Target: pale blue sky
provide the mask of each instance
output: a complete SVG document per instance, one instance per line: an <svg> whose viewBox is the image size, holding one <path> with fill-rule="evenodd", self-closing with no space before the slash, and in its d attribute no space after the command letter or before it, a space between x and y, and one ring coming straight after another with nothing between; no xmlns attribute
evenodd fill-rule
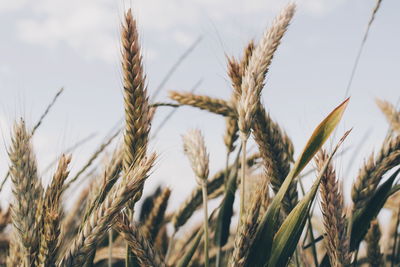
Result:
<svg viewBox="0 0 400 267"><path fill-rule="evenodd" d="M228 0L139 0L127 2L106 0L36 0L0 0L0 128L2 139L0 154L0 174L5 173L8 165L6 154L12 122L22 114L32 126L59 87L65 86L65 92L34 138L41 169L70 145L91 133L96 132L98 136L72 156L75 171L123 114L119 56L119 27L123 10L132 7L139 22L145 65L150 93L154 90L170 67L191 42L201 35L203 40L166 85L158 100L166 102L167 90L188 90L200 79L204 79L197 92L227 99L231 89L227 76L225 54L239 56L243 48L251 38L258 39L280 9L288 1L276 0L254 0L250 1ZM343 99L352 66L375 0L299 0L298 11L274 59L263 94L265 106L292 138L298 153L319 121ZM376 96L394 102L400 97L400 74L399 1L384 0L373 25L351 91L351 101L339 131L355 127L345 144L355 147L367 131L371 135L357 157L350 176L345 178L349 185L364 157L380 145L388 126L374 103ZM161 182L172 187L174 204L181 201L195 183L187 160L183 158L181 136L188 128L198 127L203 130L210 151L212 171L223 168L225 151L222 140L225 124L221 117L189 108L181 108L152 143L151 148L160 155L153 175L148 183L150 188ZM339 173L343 174L352 155L351 151L337 162ZM170 109L165 108L156 113L155 127Z"/></svg>

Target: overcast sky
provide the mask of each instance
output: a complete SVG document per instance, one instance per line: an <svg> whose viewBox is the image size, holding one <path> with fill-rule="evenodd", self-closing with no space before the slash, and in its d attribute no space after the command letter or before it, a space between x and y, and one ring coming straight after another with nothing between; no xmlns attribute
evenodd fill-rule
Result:
<svg viewBox="0 0 400 267"><path fill-rule="evenodd" d="M226 55L239 56L243 48L250 39L258 39L277 13L288 2L280 0L253 0L249 1L229 0L142 0L132 1L98 0L0 0L0 128L1 134L0 161L0 175L5 174L8 166L7 151L11 126L16 118L23 116L32 127L58 89L65 86L65 92L35 136L34 141L41 171L58 155L77 141L94 132L97 137L77 150L73 157L73 169L77 169L123 115L120 57L119 28L124 11L131 6L138 21L149 91L153 92L171 66L196 38L203 36L202 40L164 87L157 100L166 102L168 90L188 90L202 78L202 82L196 92L227 99L232 91L226 72ZM293 139L297 156L314 128L343 99L354 59L376 0L299 0L297 13L274 59L263 93L263 101L267 109ZM374 103L376 96L396 103L399 97L400 70L399 1L384 0L373 25L351 89L351 101L337 135L354 126L354 130L344 145L354 149L367 132L368 138L354 162L349 176L343 178L350 184L364 158L380 145L387 130L387 124ZM195 183L188 161L182 156L181 134L194 127L202 128L210 152L212 173L224 166L225 149L222 140L225 125L223 119L215 115L189 108L181 108L152 142L151 149L160 155L153 175L148 182L147 191L160 183L173 188L173 203L181 201ZM351 150L335 164L343 176L353 154ZM162 107L156 115L154 127L163 119L170 109ZM43 178L48 181L50 173L46 173Z"/></svg>

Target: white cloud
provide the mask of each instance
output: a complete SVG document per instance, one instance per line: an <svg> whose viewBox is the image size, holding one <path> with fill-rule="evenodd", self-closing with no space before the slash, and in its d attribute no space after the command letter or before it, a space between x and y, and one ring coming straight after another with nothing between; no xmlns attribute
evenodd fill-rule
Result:
<svg viewBox="0 0 400 267"><path fill-rule="evenodd" d="M0 12L7 11L15 10L20 8L22 7L26 4L27 0L0 0Z"/></svg>
<svg viewBox="0 0 400 267"><path fill-rule="evenodd" d="M229 0L195 0L191 1L173 0L137 0L125 5L123 0L118 3L108 0L39 0L35 1L17 0L0 0L0 11L15 9L22 9L29 14L17 22L17 33L20 39L28 43L51 47L63 44L71 47L87 58L97 58L105 60L112 60L118 57L118 36L119 22L122 16L121 11L132 5L141 27L146 31L152 31L164 36L170 34L175 42L182 45L187 45L192 37L187 33L191 28L195 27L204 19L209 20L222 21L233 16L239 17L270 12L275 13L289 1L285 0L251 0L247 1ZM344 0L299 0L299 9L309 14L322 14L342 3Z"/></svg>
<svg viewBox="0 0 400 267"><path fill-rule="evenodd" d="M87 57L91 58L93 57L108 60L115 58L118 46L113 35L117 25L117 16L107 4L101 1L79 1L75 0L69 1L51 1L41 0L33 9L34 17L26 18L18 22L18 36L24 41L49 47L64 43L73 48Z"/></svg>

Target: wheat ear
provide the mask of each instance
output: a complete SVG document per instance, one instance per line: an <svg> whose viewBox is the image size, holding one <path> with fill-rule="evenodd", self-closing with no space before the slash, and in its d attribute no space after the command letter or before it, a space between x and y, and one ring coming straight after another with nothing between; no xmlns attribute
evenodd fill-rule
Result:
<svg viewBox="0 0 400 267"><path fill-rule="evenodd" d="M37 172L37 166L31 143L31 137L26 128L24 121L22 120L14 126L14 131L12 139L12 145L9 154L11 165L10 171L12 183L12 191L14 196L14 200L11 209L13 225L13 229L16 233L15 238L10 240L18 242L19 249L22 254L23 262L27 267L34 263L37 255L36 253L39 245L39 231L40 224L38 221L39 204L43 196L43 188Z"/></svg>
<svg viewBox="0 0 400 267"><path fill-rule="evenodd" d="M58 167L52 181L51 185L47 188L44 199L43 208L44 223L40 243L40 249L38 258L39 266L54 266L59 246L58 244L60 233L60 223L62 215L62 208L61 197L63 190L63 185L69 174L68 167L72 157L63 155L59 161Z"/></svg>
<svg viewBox="0 0 400 267"><path fill-rule="evenodd" d="M252 242L254 238L257 228L259 224L258 221L260 212L262 207L265 203L264 197L268 194L269 187L268 186L268 179L264 179L261 184L261 186L257 188L252 197L250 201L250 207L247 212L244 222L239 228L239 232L235 236L233 253L230 259L229 266L233 267L240 266L245 266L246 261L249 253L249 249Z"/></svg>
<svg viewBox="0 0 400 267"><path fill-rule="evenodd" d="M384 266L384 262L383 255L381 252L381 248L379 244L381 237L381 231L379 225L378 219L374 219L371 223L370 229L369 229L365 239L367 243L367 259L370 265L373 266Z"/></svg>
<svg viewBox="0 0 400 267"><path fill-rule="evenodd" d="M391 169L396 166L400 163L400 136L391 138L385 141L376 157L372 154L368 160L364 165L359 172L358 176L352 188L352 198L354 205L353 212L362 209L375 191L384 174Z"/></svg>
<svg viewBox="0 0 400 267"><path fill-rule="evenodd" d="M125 13L124 22L122 26L122 63L123 83L124 95L125 117L124 149L123 158L123 171L126 178L129 171L135 164L135 163L145 156L148 141L152 114L150 111L144 72L142 64L142 58L136 21L133 17L130 9ZM137 194L134 199L129 205L133 208L134 203L140 199L142 193L142 189L137 192Z"/></svg>
<svg viewBox="0 0 400 267"><path fill-rule="evenodd" d="M295 12L295 4L292 3L287 5L275 19L258 44L254 49L243 77L241 88L241 93L237 108L239 119L239 128L241 133L244 137L248 138L253 117L256 111L261 91L264 85L264 80L267 72L272 61L273 56Z"/></svg>
<svg viewBox="0 0 400 267"><path fill-rule="evenodd" d="M253 125L253 135L263 159L264 168L266 173L270 179L272 188L275 193L278 192L290 170L290 165L293 160L293 145L286 133L272 120L261 104L259 104ZM294 208L298 201L297 181L293 181L290 185L288 192L284 197L283 204L284 209L287 214Z"/></svg>
<svg viewBox="0 0 400 267"><path fill-rule="evenodd" d="M169 97L177 102L182 105L186 105L195 107L225 116L235 116L235 110L231 107L229 103L222 99L212 98L208 96L198 95L191 93L187 92L183 92L169 91Z"/></svg>
<svg viewBox="0 0 400 267"><path fill-rule="evenodd" d="M143 226L143 232L150 241L154 243L157 236L159 232L163 225L165 213L167 208L168 202L171 192L170 188L165 188L161 194L154 200L153 206Z"/></svg>
<svg viewBox="0 0 400 267"><path fill-rule="evenodd" d="M190 130L187 134L183 136L183 140L184 152L188 158L190 162L192 169L196 176L196 180L198 184L202 187L203 205L204 217L204 244L205 262L205 266L208 267L209 265L209 237L208 222L207 187L207 181L209 173L209 156L206 149L205 145L204 138L199 130Z"/></svg>
<svg viewBox="0 0 400 267"><path fill-rule="evenodd" d="M127 178L111 190L102 203L91 215L73 241L68 250L60 262L59 266L81 266L87 260L87 255L91 255L95 249L98 242L104 237L108 230L112 225L117 215L123 210L127 203L142 187L155 160L155 156L154 154L148 158L143 158L136 168L130 171Z"/></svg>
<svg viewBox="0 0 400 267"><path fill-rule="evenodd" d="M294 14L295 8L295 4L288 4L282 11L274 21L271 26L266 32L254 50L251 56L242 80L241 93L236 107L238 116L238 125L240 133L240 137L242 142L242 160L241 189L240 212L240 219L244 215L245 191L245 186L246 182L245 175L246 171L244 162L246 161L246 149L247 141L249 137L252 123L260 98L261 91L264 85L265 76L268 71L270 65L275 51L280 43L280 41L286 31L291 19Z"/></svg>
<svg viewBox="0 0 400 267"><path fill-rule="evenodd" d="M335 171L331 163L330 163L322 178L320 190L321 192L321 205L326 236L326 246L332 267L343 267L349 265L351 256L350 251L350 243L347 237L347 224L345 214L343 196L339 189L339 184L337 180ZM319 171L322 169L329 156L325 151L320 151L316 159L316 164Z"/></svg>
<svg viewBox="0 0 400 267"><path fill-rule="evenodd" d="M138 227L130 223L127 215L123 213L118 216L117 221L114 227L122 236L128 244L133 254L135 255L141 266L161 267L166 265L162 262L161 258L148 241L148 240Z"/></svg>

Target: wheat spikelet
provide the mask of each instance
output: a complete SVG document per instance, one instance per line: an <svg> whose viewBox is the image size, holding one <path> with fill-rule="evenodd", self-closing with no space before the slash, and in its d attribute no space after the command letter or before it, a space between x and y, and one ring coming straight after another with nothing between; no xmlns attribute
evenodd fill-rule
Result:
<svg viewBox="0 0 400 267"><path fill-rule="evenodd" d="M326 246L332 267L342 267L350 265L350 243L347 237L347 225L345 216L343 196L339 189L339 185L337 180L335 171L331 163L330 163L321 180L321 184L320 188L321 194L321 205L324 222L324 226L326 234ZM329 156L324 151L320 151L316 158L317 170L320 172Z"/></svg>
<svg viewBox="0 0 400 267"><path fill-rule="evenodd" d="M156 252L148 241L148 240L145 236L140 230L137 226L131 224L127 218L127 216L120 215L117 220L117 222L114 227L122 236L127 242L133 254L135 255L141 266L161 267L166 265L162 261L160 256Z"/></svg>
<svg viewBox="0 0 400 267"><path fill-rule="evenodd" d="M240 95L241 91L242 78L241 67L240 63L234 58L232 57L228 57L227 60L227 66L228 70L227 72L229 77L231 81L232 87L234 92L233 96L236 97L236 95Z"/></svg>
<svg viewBox="0 0 400 267"><path fill-rule="evenodd" d="M384 114L392 129L398 133L396 134L400 134L400 113L392 104L387 101L376 99L376 102L378 106L381 110L383 114Z"/></svg>
<svg viewBox="0 0 400 267"><path fill-rule="evenodd" d="M153 207L143 226L143 230L142 230L145 235L145 237L151 241L152 242L154 242L162 226L164 219L165 212L167 207L169 198L171 193L171 189L167 188L163 190L163 191L154 201Z"/></svg>
<svg viewBox="0 0 400 267"><path fill-rule="evenodd" d="M14 200L11 209L13 225L13 229L16 233L16 238L11 239L12 242L16 241L23 258L23 262L27 267L35 261L36 254L39 243L39 228L37 215L40 202L43 196L43 189L37 173L36 159L32 149L30 135L27 131L24 121L21 121L14 126L14 131L12 139L12 144L9 155L12 164L10 171L12 183L12 191L14 196Z"/></svg>
<svg viewBox="0 0 400 267"><path fill-rule="evenodd" d="M239 127L242 137L247 139L250 133L250 131L252 120L257 108L257 104L259 100L261 91L264 85L265 76L268 71L270 65L274 54L295 12L295 5L289 3L275 19L269 29L265 33L259 43L255 48L252 54L242 80L241 93L237 107L237 112L239 119Z"/></svg>
<svg viewBox="0 0 400 267"><path fill-rule="evenodd" d="M365 239L367 243L367 259L370 265L373 266L384 266L383 255L381 252L381 249L379 244L381 237L381 233L378 220L376 219L371 222L370 230L369 228L369 230L365 238Z"/></svg>
<svg viewBox="0 0 400 267"><path fill-rule="evenodd" d="M244 53L240 62L240 72L242 78L245 74L246 69L249 63L255 47L254 41L252 40L251 40L246 47L244 51ZM241 88L240 89L241 91Z"/></svg>
<svg viewBox="0 0 400 267"><path fill-rule="evenodd" d="M210 96L197 95L190 93L186 92L182 92L170 91L168 96L182 105L186 105L196 107L207 111L225 116L235 116L235 111L229 104L229 103L223 100L209 97Z"/></svg>
<svg viewBox="0 0 400 267"><path fill-rule="evenodd" d="M373 153L368 160L364 165L359 172L358 176L352 188L352 199L354 204L353 211L356 211L364 207L366 203L375 191L384 174L391 169L396 166L400 163L400 136L398 136L390 139L386 140L381 149L375 158Z"/></svg>
<svg viewBox="0 0 400 267"><path fill-rule="evenodd" d="M61 201L61 195L63 191L63 185L69 174L67 169L71 159L69 156L63 155L60 159L58 167L51 184L47 189L44 197L43 210L44 220L40 243L40 249L38 259L39 266L54 266L58 248L57 242L59 242L60 229L61 211L62 204Z"/></svg>
<svg viewBox="0 0 400 267"><path fill-rule="evenodd" d="M272 188L276 194L278 192L290 170L290 164L293 158L293 147L292 143L285 133L281 129L270 117L261 104L259 104L253 125L253 132L254 138L259 148L260 153L262 157L266 172L270 179ZM290 186L288 192L285 196L283 204L285 212L289 213L298 202L297 181L293 181Z"/></svg>
<svg viewBox="0 0 400 267"><path fill-rule="evenodd" d="M153 154L149 159L143 158L136 168L129 173L127 179L111 190L102 203L90 216L74 239L68 250L60 262L59 266L81 266L87 259L87 255L92 255L95 249L97 244L106 233L111 226L118 213L124 208L127 203L142 187L155 160L155 155Z"/></svg>

